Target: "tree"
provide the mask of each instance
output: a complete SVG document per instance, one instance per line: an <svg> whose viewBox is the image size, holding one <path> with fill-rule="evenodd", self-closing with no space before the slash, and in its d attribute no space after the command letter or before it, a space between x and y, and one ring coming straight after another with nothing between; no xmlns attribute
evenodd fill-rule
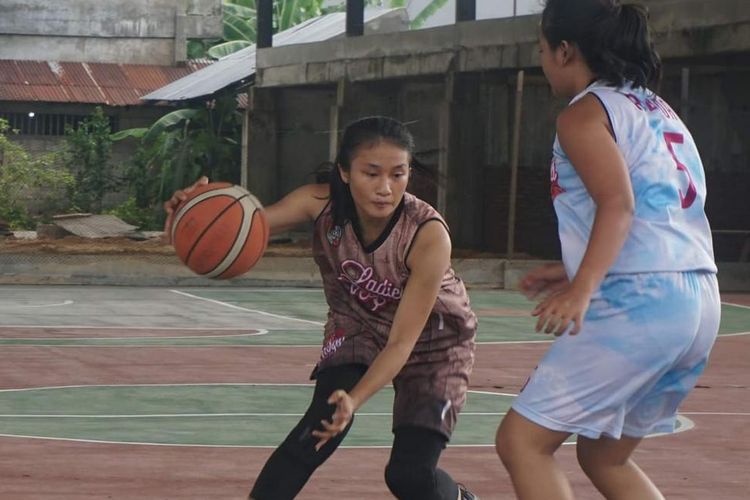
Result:
<svg viewBox="0 0 750 500"><path fill-rule="evenodd" d="M119 185L110 162L112 141L110 137L111 132L110 121L100 107L96 107L94 112L76 127L67 125L65 131L65 142L63 156L64 164L69 171L74 173L76 181L76 190L74 194L74 202L78 209L89 212L101 213L104 196Z"/></svg>
<svg viewBox="0 0 750 500"><path fill-rule="evenodd" d="M56 158L53 153L34 158L20 145L10 140L7 136L11 131L6 120L0 119L0 218L6 221L12 229L33 229L37 219L46 220L55 214L64 211L69 207L68 192L74 185L75 181L70 173L56 165Z"/></svg>
<svg viewBox="0 0 750 500"><path fill-rule="evenodd" d="M223 41L213 40L191 40L188 45L188 53L191 58L203 57L207 54L212 57L217 59L252 45L256 40L256 0L224 0L223 25ZM341 11L345 9L345 0L331 7L324 7L325 0L275 0L274 5L273 22L274 32L283 31L307 20L330 12ZM447 0L432 0L413 19L410 24L411 29L417 29L423 26L425 21L447 3ZM406 0L367 0L365 5L395 8L406 7Z"/></svg>
<svg viewBox="0 0 750 500"><path fill-rule="evenodd" d="M129 138L140 139L140 144L126 175L135 204L138 208L157 207L176 190L193 183L200 175L206 175L211 179L237 183L240 179L241 149L239 143L243 115L237 108L237 97L230 90L201 107L179 109L164 116L150 127L124 130L112 135L112 140L117 141Z"/></svg>
<svg viewBox="0 0 750 500"><path fill-rule="evenodd" d="M219 58L251 45L256 42L256 0L224 0L223 23L223 40L191 40L188 45L188 53L190 57L202 57L206 54L214 58ZM275 32L283 31L302 22L340 8L327 9L323 8L324 0L278 0L274 2L273 25Z"/></svg>
<svg viewBox="0 0 750 500"><path fill-rule="evenodd" d="M431 0L410 22L410 29L418 29L422 27L427 19L433 15L448 2L447 0ZM395 8L402 8L408 6L406 0L366 0L366 5Z"/></svg>

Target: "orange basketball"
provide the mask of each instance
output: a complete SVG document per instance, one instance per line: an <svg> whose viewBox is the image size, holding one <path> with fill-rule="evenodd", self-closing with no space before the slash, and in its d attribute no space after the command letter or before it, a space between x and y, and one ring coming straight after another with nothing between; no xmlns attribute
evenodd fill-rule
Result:
<svg viewBox="0 0 750 500"><path fill-rule="evenodd" d="M216 182L200 186L190 193L188 198L177 207L172 225L172 241L177 254L184 264L197 274L210 278L225 279L240 275L250 270L262 256L267 246L269 235L269 226L260 202L251 194L241 187L227 183Z"/></svg>

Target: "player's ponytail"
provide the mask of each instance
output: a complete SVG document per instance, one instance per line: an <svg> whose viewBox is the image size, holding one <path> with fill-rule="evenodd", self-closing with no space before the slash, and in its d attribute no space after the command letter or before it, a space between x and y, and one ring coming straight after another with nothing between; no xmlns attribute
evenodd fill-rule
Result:
<svg viewBox="0 0 750 500"><path fill-rule="evenodd" d="M620 0L547 0L542 16L542 33L552 49L556 48L563 41L576 44L590 68L599 78L615 86L620 86L628 80L636 87L644 87L659 80L661 73L661 61L653 46L648 25L648 13L644 7L634 4L621 5Z"/></svg>

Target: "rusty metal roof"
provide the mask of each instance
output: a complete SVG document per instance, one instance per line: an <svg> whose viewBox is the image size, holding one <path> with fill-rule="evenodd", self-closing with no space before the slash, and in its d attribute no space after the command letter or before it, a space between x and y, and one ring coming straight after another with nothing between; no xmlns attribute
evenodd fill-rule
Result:
<svg viewBox="0 0 750 500"><path fill-rule="evenodd" d="M75 103L104 104L110 106L120 106L144 104L140 97L209 65L211 61L206 60L192 61L181 67L146 65L90 63L43 61L0 60L0 101L62 102Z"/></svg>

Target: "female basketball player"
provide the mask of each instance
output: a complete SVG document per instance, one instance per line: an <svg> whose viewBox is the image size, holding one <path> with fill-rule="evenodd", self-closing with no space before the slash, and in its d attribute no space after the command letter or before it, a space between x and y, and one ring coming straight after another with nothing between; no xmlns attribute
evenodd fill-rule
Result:
<svg viewBox="0 0 750 500"><path fill-rule="evenodd" d="M397 498L412 500L472 499L476 498L436 465L448 441L466 397L468 379L473 364L476 323L463 282L455 276L450 265L451 243L444 220L433 208L405 191L411 174L413 138L403 124L385 117L370 117L355 122L345 130L335 168L331 171L329 184L311 184L299 188L265 210L273 234L314 221L313 254L321 273L329 309L320 359L313 374L316 382L312 403L303 418L271 456L256 481L249 498L260 500L290 500L298 494L316 468L329 457L348 433L355 411L383 386L393 381L395 396L393 415L394 444L384 475L389 489ZM170 215L191 188L176 193L164 206ZM170 234L168 220L165 234Z"/></svg>
<svg viewBox="0 0 750 500"><path fill-rule="evenodd" d="M691 135L672 109L645 86L660 74L660 61L650 41L645 10L635 5L622 5L616 0L547 0L542 16L540 42L542 67L555 95L571 98L570 105L558 116L551 177L564 265L543 267L528 274L520 284L529 297L547 294L532 313L538 317L537 330L558 335L499 427L496 442L497 449L520 499L573 499L571 488L552 455L571 434L578 434L577 455L581 467L599 491L607 498L647 500L663 498L658 489L630 457L644 436L652 432L672 432L678 405L693 387L705 364L719 327L720 306L709 226L704 211L706 189L702 163Z"/></svg>

